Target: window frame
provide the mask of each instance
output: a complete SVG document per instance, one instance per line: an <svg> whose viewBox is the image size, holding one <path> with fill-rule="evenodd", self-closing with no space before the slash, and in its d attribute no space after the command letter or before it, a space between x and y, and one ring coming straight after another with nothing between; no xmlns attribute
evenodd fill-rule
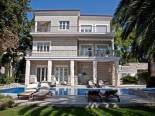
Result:
<svg viewBox="0 0 155 116"><path fill-rule="evenodd" d="M82 46L86 45L86 46L89 45L87 46L91 46L92 50L91 51L92 56L91 54L92 57L94 54L93 52L94 50L93 44L80 44L79 47L80 48L79 55L80 56L90 56L88 55L81 55L80 51L81 52L82 51L81 47L82 49Z"/></svg>
<svg viewBox="0 0 155 116"><path fill-rule="evenodd" d="M70 21L59 21L59 30L69 30L70 26ZM62 24L61 25L61 23L62 23Z"/></svg>
<svg viewBox="0 0 155 116"><path fill-rule="evenodd" d="M93 32L93 25L91 24L81 24L80 27L80 32L85 33L87 33L90 31L86 32L87 31L82 32L81 29L82 31L82 26L91 26L91 31L90 32Z"/></svg>
<svg viewBox="0 0 155 116"><path fill-rule="evenodd" d="M37 41L36 46L36 52L39 53L45 53L48 52L46 53L50 52L51 48L51 41ZM39 47L38 43L42 43L43 45L42 46L42 50L39 50L38 47ZM45 43L49 43L49 48L46 46L48 45L45 45ZM45 49L45 46L47 47Z"/></svg>
<svg viewBox="0 0 155 116"><path fill-rule="evenodd" d="M107 46L107 48L106 50L105 51L105 53L107 49L110 49L109 48L109 45L107 44L95 44L95 54L98 54L98 50L97 52L98 48L97 46Z"/></svg>
<svg viewBox="0 0 155 116"><path fill-rule="evenodd" d="M95 32L97 32L97 27L98 26L106 26L106 32L98 32L99 33L107 33L108 31L108 24L95 24Z"/></svg>

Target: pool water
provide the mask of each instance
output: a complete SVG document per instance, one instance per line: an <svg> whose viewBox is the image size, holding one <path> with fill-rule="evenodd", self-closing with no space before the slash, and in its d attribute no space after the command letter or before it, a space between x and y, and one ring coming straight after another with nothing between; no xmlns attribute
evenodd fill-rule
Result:
<svg viewBox="0 0 155 116"><path fill-rule="evenodd" d="M50 90L53 94L54 95L75 95L82 96L86 94L89 90L99 90L104 93L106 90L109 90L113 88L52 88ZM0 93L11 93L16 94L24 92L24 88L22 87L17 87L19 88L14 88L0 89ZM129 95L129 93L128 89L123 89L117 88L119 89L115 88L113 89L117 89L118 91L118 95Z"/></svg>
<svg viewBox="0 0 155 116"><path fill-rule="evenodd" d="M150 92L155 93L155 88L143 88L145 89L140 89L145 92Z"/></svg>
<svg viewBox="0 0 155 116"><path fill-rule="evenodd" d="M86 94L89 90L99 90L104 93L106 90L110 90L111 89L103 88L104 89L98 88L51 88L52 93L55 95L75 95L82 96ZM118 95L129 95L129 93L128 89L117 89L118 91Z"/></svg>
<svg viewBox="0 0 155 116"><path fill-rule="evenodd" d="M12 93L16 94L24 92L24 88L22 87L19 87L15 88L10 88L4 89L0 89L0 93Z"/></svg>

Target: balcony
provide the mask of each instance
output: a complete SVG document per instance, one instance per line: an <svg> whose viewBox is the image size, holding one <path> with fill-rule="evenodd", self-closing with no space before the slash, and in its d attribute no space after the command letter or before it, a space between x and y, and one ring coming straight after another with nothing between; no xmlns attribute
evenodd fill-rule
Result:
<svg viewBox="0 0 155 116"><path fill-rule="evenodd" d="M35 33L39 32L44 33L48 32L49 34L49 32L54 33L63 33L61 32L68 33L77 33L75 32L82 33L101 33L105 34L110 33L114 33L115 31L115 29L107 26L102 26L104 27L100 26L101 27L95 26L91 26L91 28L89 28L81 26L69 26L69 27L68 29L64 28L65 29L60 29L60 27L58 26L36 26L38 27L33 26L32 28L31 26L31 32Z"/></svg>
<svg viewBox="0 0 155 116"><path fill-rule="evenodd" d="M96 51L88 50L54 50L40 51L36 51L32 50L34 51L28 51L26 52L26 56L42 57L118 57L120 56L119 51L110 50L109 49L107 53L107 50L94 50Z"/></svg>

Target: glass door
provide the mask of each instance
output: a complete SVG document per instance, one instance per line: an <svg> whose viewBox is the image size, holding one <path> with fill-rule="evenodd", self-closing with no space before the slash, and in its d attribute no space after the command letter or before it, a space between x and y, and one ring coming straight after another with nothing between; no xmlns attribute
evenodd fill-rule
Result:
<svg viewBox="0 0 155 116"><path fill-rule="evenodd" d="M55 72L56 84L61 84L67 82L68 72L67 68L63 67L57 67L56 69L55 67Z"/></svg>
<svg viewBox="0 0 155 116"><path fill-rule="evenodd" d="M38 67L37 70L37 81L39 82L43 81L47 81L47 68L45 67Z"/></svg>
<svg viewBox="0 0 155 116"><path fill-rule="evenodd" d="M90 45L81 45L80 56L92 56L92 46Z"/></svg>

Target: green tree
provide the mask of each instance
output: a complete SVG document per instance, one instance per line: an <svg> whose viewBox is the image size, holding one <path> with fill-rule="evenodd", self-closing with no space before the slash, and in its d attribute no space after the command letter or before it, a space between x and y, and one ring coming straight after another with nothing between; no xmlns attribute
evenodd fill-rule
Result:
<svg viewBox="0 0 155 116"><path fill-rule="evenodd" d="M136 55L141 53L141 57L144 57L148 59L148 76L147 87L155 87L155 72L153 67L154 65L153 56L155 48L155 1L153 0L121 0L115 12L113 20L115 23L115 24L119 23L123 29L122 37L124 41L133 30L135 30L135 36L133 40L133 52L136 57L138 56Z"/></svg>
<svg viewBox="0 0 155 116"><path fill-rule="evenodd" d="M132 52L132 45L133 39L135 35L135 32L134 31L130 33L130 34L124 41L122 38L123 29L122 28L120 25L121 24L116 24L116 33L114 38L115 42L115 48L116 50L120 50L120 59L121 57L120 62L120 64L124 64L130 62L134 62L137 60L135 59L137 58L133 57Z"/></svg>
<svg viewBox="0 0 155 116"><path fill-rule="evenodd" d="M7 58L2 58L4 62L1 63L4 65L9 62L6 61L9 61L10 65L14 65L11 63L14 62L16 58L21 50L24 52L26 49L30 49L32 44L31 45L32 38L29 33L30 33L30 26L31 22L29 20L28 22L27 13L31 11L31 9L29 5L30 1L31 0L0 0L0 49L1 54L6 57L7 56L9 57ZM11 57L11 60L7 60L10 59Z"/></svg>

